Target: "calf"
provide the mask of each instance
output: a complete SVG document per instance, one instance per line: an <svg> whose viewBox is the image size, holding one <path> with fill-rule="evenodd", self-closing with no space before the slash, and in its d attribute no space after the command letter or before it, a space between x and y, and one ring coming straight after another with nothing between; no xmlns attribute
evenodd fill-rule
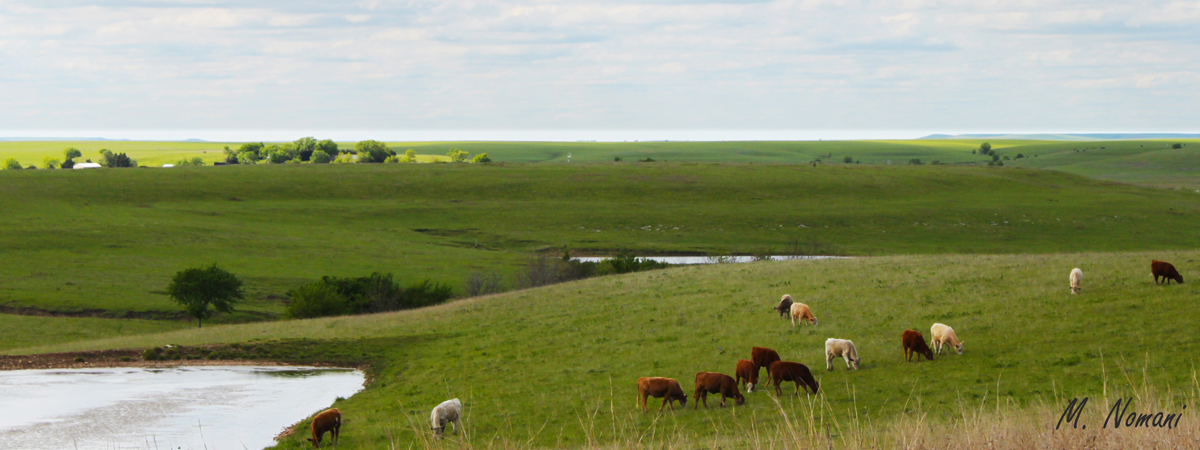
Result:
<svg viewBox="0 0 1200 450"><path fill-rule="evenodd" d="M935 352L940 355L943 347L947 344L953 346L956 352L961 355L963 353L964 343L958 339L954 330L949 326L939 323L935 323L931 328L931 336Z"/></svg>
<svg viewBox="0 0 1200 450"><path fill-rule="evenodd" d="M323 436L326 432L330 433L332 443L335 447L340 433L340 427L342 420L340 410L336 408L332 408L316 415L312 420L311 427L312 437L306 440L311 441L314 448L318 448Z"/></svg>
<svg viewBox="0 0 1200 450"><path fill-rule="evenodd" d="M902 343L907 362L911 362L913 354L918 354L925 355L929 360L933 360L933 353L928 346L925 341L922 334L914 330L908 329L902 335ZM920 361L919 355L916 361Z"/></svg>
<svg viewBox="0 0 1200 450"><path fill-rule="evenodd" d="M737 362L735 372L736 380L739 384L743 383L747 393L753 392L753 388L758 382L758 377L759 367L749 360L742 359Z"/></svg>
<svg viewBox="0 0 1200 450"><path fill-rule="evenodd" d="M719 373L705 372L698 372L695 379L694 409L697 409L702 401L707 409L706 397L708 393L721 394L721 407L725 407L725 401L727 397L731 397L735 399L737 405L743 405L745 400L743 395L738 391L737 384L734 378Z"/></svg>
<svg viewBox="0 0 1200 450"><path fill-rule="evenodd" d="M1081 269L1075 268L1069 273L1070 288L1072 294L1077 294L1081 289L1081 283L1083 275Z"/></svg>
<svg viewBox="0 0 1200 450"><path fill-rule="evenodd" d="M439 439L444 434L444 430L447 424L453 424L453 431L457 436L457 423L461 415L462 407L461 402L456 398L441 403L432 410L430 416L431 426L435 439Z"/></svg>
<svg viewBox="0 0 1200 450"><path fill-rule="evenodd" d="M1172 264L1167 262L1154 260L1151 265L1152 273L1154 277L1156 284L1160 284L1160 277L1169 285L1170 281L1173 280L1180 284L1184 283L1183 278Z"/></svg>
<svg viewBox="0 0 1200 450"><path fill-rule="evenodd" d="M790 314L791 307L793 303L793 299L790 295L784 294L779 304L774 308L778 313L781 318L788 318L788 314Z"/></svg>
<svg viewBox="0 0 1200 450"><path fill-rule="evenodd" d="M759 368L764 368L768 370L768 377L769 375L769 368L772 363L777 362L781 360L777 352L769 348L757 347L752 347L751 360L756 366L754 370L756 380L758 377L758 372Z"/></svg>
<svg viewBox="0 0 1200 450"><path fill-rule="evenodd" d="M682 409L686 407L687 397L684 393L679 383L675 380L670 378L654 377L643 377L638 379L639 396L638 401L644 412L648 411L647 404L648 397L663 398L663 404L660 408L659 412L669 404L674 411L673 400L679 400Z"/></svg>
<svg viewBox="0 0 1200 450"><path fill-rule="evenodd" d="M817 324L817 320L811 311L808 305L801 303L793 303L791 307L791 318L793 326L795 328L797 319L802 323L808 322L815 326Z"/></svg>
<svg viewBox="0 0 1200 450"><path fill-rule="evenodd" d="M827 370L832 371L833 367L832 360L837 357L843 357L848 368L852 368L858 371L860 360L853 342L849 340L830 338L825 342L825 349L827 364Z"/></svg>
<svg viewBox="0 0 1200 450"><path fill-rule="evenodd" d="M777 396L782 396L781 383L785 381L793 381L796 385L796 389L795 394L799 395L799 388L802 383L816 395L818 388L818 384L813 377L810 371L805 365L794 362L781 361L773 364L768 371L775 388L775 392Z"/></svg>

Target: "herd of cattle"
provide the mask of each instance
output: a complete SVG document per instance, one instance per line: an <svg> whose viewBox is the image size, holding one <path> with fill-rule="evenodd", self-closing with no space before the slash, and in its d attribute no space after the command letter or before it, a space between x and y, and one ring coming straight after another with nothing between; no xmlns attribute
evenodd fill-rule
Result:
<svg viewBox="0 0 1200 450"><path fill-rule="evenodd" d="M795 382L795 394L799 394L801 386L813 394L817 393L819 386L808 367L801 363L782 360L776 351L762 347L752 347L749 360L743 359L736 361L735 378L721 373L702 372L696 373L693 397L697 409L702 402L707 409L707 394L717 394L721 396L720 406L724 407L728 398L733 398L737 405L744 405L745 399L738 388L742 385L749 394L759 384L759 372L765 368L777 396L782 395L781 383ZM902 333L901 340L906 362L911 362L914 356L920 361L920 355L932 361L935 353L940 355L946 346L951 346L959 355L963 354L964 345L951 326L935 322L930 329L933 346L931 350L920 332L910 329ZM648 411L647 402L650 397L664 399L660 411L668 406L673 410L675 400L684 408L689 398L676 379L660 377L643 377L638 380L638 404L644 412ZM455 435L462 408L460 400L455 398L441 403L433 409L430 416L431 428L435 438L440 438L447 425L452 425ZM853 342L845 339L828 338L825 344L826 369L832 371L834 358L843 358L848 369L859 370L860 359ZM315 416L311 425L313 446L318 447L325 433L329 432L335 446L342 422L341 413L336 407L322 412ZM794 328L798 323L816 325L818 321L808 305L793 301L792 296L784 294L775 309L782 318L790 317ZM1172 280L1183 284L1183 278L1171 263L1155 260L1150 264L1156 285L1162 278L1168 285ZM1074 268L1069 275L1071 294L1077 294L1082 290L1082 269Z"/></svg>

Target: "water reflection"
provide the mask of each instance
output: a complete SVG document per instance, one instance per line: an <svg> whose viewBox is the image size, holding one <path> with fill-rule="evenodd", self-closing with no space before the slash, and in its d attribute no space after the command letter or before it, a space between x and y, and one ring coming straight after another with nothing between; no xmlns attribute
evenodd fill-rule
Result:
<svg viewBox="0 0 1200 450"><path fill-rule="evenodd" d="M233 449L260 449L274 444L273 438L287 426L329 406L338 397L348 398L363 388L364 376L360 371L303 367L259 367L209 366L166 369L123 368L67 370L32 370L0 372L0 449L152 449L187 448L216 450Z"/></svg>

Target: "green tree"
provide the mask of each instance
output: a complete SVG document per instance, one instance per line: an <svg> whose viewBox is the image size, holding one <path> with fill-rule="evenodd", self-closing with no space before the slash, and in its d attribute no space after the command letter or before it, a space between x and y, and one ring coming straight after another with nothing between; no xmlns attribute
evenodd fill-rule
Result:
<svg viewBox="0 0 1200 450"><path fill-rule="evenodd" d="M372 140L361 141L355 144L355 150L358 155L358 162L363 163L381 163L385 161L388 156L395 155L395 152L389 149L385 143Z"/></svg>
<svg viewBox="0 0 1200 450"><path fill-rule="evenodd" d="M417 162L417 153L412 149L407 149L405 152L405 162Z"/></svg>
<svg viewBox="0 0 1200 450"><path fill-rule="evenodd" d="M338 144L333 141L329 139L324 140L320 141L316 144L316 150L324 151L328 155L334 155L338 154L339 150Z"/></svg>
<svg viewBox="0 0 1200 450"><path fill-rule="evenodd" d="M332 158L329 154L321 150L316 150L311 156L311 162L318 164L326 164L330 162Z"/></svg>
<svg viewBox="0 0 1200 450"><path fill-rule="evenodd" d="M980 153L986 155L990 153L992 148L990 144L990 143L985 142L980 145Z"/></svg>
<svg viewBox="0 0 1200 450"><path fill-rule="evenodd" d="M844 162L845 164L849 164L853 163L853 158L850 156L845 156L844 158Z"/></svg>
<svg viewBox="0 0 1200 450"><path fill-rule="evenodd" d="M1000 159L999 155L993 153L991 154L992 158L993 163L994 162L998 162Z"/></svg>
<svg viewBox="0 0 1200 450"><path fill-rule="evenodd" d="M81 151L73 147L71 147L64 150L64 159L69 160L76 158L82 157Z"/></svg>
<svg viewBox="0 0 1200 450"><path fill-rule="evenodd" d="M59 167L59 160L50 156L46 156L43 160L43 167L49 169L53 169Z"/></svg>
<svg viewBox="0 0 1200 450"><path fill-rule="evenodd" d="M71 159L67 159L61 163L60 168L65 169L72 169L75 164L75 162Z"/></svg>
<svg viewBox="0 0 1200 450"><path fill-rule="evenodd" d="M19 162L13 158L9 158L5 161L4 168L6 170L19 170L23 168Z"/></svg>
<svg viewBox="0 0 1200 450"><path fill-rule="evenodd" d="M342 315L350 312L346 297L333 286L323 282L314 282L300 287L289 293L291 301L285 310L285 318L307 318Z"/></svg>
<svg viewBox="0 0 1200 450"><path fill-rule="evenodd" d="M1174 149L1180 149L1184 146L1180 143L1174 143L1171 148Z"/></svg>
<svg viewBox="0 0 1200 450"><path fill-rule="evenodd" d="M313 153L317 148L318 141L312 137L304 137L294 141L293 145L294 151L301 161L308 161Z"/></svg>
<svg viewBox="0 0 1200 450"><path fill-rule="evenodd" d="M451 161L457 163L464 162L469 155L468 152L459 150L455 148L451 148L447 155L450 157Z"/></svg>
<svg viewBox="0 0 1200 450"><path fill-rule="evenodd" d="M489 163L493 161L490 158L487 153L479 153L471 160L476 163Z"/></svg>
<svg viewBox="0 0 1200 450"><path fill-rule="evenodd" d="M170 297L185 308L188 314L198 319L198 327L202 327L203 319L211 317L215 312L209 309L210 304L217 312L229 313L233 311L233 307L237 300L244 299L243 283L233 274L220 268L215 263L207 267L186 269L177 273L172 279L167 288L167 292Z"/></svg>
<svg viewBox="0 0 1200 450"><path fill-rule="evenodd" d="M100 164L107 168L118 168L137 167L137 161L128 157L126 153L114 153L106 149L101 149L102 157Z"/></svg>

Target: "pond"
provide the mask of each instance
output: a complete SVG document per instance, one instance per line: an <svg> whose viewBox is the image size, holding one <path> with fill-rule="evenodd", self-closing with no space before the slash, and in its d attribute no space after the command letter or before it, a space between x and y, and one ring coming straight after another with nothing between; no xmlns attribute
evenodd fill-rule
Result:
<svg viewBox="0 0 1200 450"><path fill-rule="evenodd" d="M362 389L366 377L358 370L301 367L196 366L171 368L121 368L0 371L0 449L206 449L210 450L261 449L275 444L273 438L288 426L328 407L339 397L348 398Z"/></svg>
<svg viewBox="0 0 1200 450"><path fill-rule="evenodd" d="M646 259L671 264L691 265L696 264L737 263L747 263L756 260L751 256L651 256L645 257L639 256L638 259ZM840 256L819 256L797 255L771 255L770 259L776 261L794 260L803 259L805 260L847 258ZM571 259L583 262L599 262L612 257L579 257Z"/></svg>

